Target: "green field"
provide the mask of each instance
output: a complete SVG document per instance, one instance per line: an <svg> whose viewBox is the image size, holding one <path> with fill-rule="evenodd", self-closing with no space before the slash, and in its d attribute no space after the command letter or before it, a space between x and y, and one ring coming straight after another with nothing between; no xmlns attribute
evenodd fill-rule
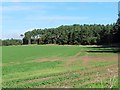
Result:
<svg viewBox="0 0 120 90"><path fill-rule="evenodd" d="M115 51L118 49L116 48L108 48L93 46L71 46L45 45L35 45L31 46L3 46L2 49L2 79L3 79L2 83L2 87L5 88L48 88L46 87L53 88L102 88L118 87L118 55Z"/></svg>

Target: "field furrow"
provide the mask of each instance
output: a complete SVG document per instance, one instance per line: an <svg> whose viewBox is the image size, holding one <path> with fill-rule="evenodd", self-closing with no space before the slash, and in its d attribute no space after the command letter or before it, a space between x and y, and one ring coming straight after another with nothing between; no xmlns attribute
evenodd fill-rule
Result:
<svg viewBox="0 0 120 90"><path fill-rule="evenodd" d="M104 52L106 49L112 51L112 48L107 48L91 46L92 47L86 46L69 46L71 47L65 46L59 46L55 45L51 46L40 45L38 46L28 46L24 47L24 46L3 47L3 57L4 55L2 68L3 70L2 74L3 76L3 80L2 82L3 88L54 88L78 88L83 87L81 88L88 87L100 87L101 85L101 80L103 81L104 87L109 87L109 79L115 78L116 81L118 77L118 57L117 53L111 52ZM114 85L113 86L113 87L117 87L116 82L112 81ZM95 52L93 54L93 51L103 51L103 52ZM10 51L13 50L11 54ZM32 51L32 53L29 52Z"/></svg>

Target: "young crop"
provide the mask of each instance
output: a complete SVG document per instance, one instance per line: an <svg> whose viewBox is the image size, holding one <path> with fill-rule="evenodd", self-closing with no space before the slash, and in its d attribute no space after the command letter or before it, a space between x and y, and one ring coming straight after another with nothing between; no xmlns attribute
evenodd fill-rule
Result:
<svg viewBox="0 0 120 90"><path fill-rule="evenodd" d="M107 87L112 88L117 87L116 82L117 84L117 72L115 75L113 74L114 70L117 66L118 62L116 58L116 53L111 53L113 52L108 53L104 52L100 53L101 52L94 53L89 51L104 51L105 48L107 51L107 48L93 47L85 46L58 46L40 45L38 46L13 46L3 47L3 67L2 65L3 73L2 71L3 78L2 87L5 88L36 88L47 87L70 88L74 88L78 87L81 88L92 87L90 88L103 87L101 88ZM108 78L106 78L105 75L107 73L106 77L111 76ZM113 48L108 48L109 49L113 50L111 49ZM109 68L109 70L105 71Z"/></svg>

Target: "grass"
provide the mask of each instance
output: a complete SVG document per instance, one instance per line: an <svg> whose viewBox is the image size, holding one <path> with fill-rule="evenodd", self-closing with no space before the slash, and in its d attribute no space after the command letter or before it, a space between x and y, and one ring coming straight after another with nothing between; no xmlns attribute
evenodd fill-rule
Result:
<svg viewBox="0 0 120 90"><path fill-rule="evenodd" d="M79 47L68 47L64 46L66 47L58 46L60 47L56 46L46 46L42 45L44 46L10 46L1 48L3 49L3 63L12 62L22 62L26 61L33 60L41 58L49 57L58 56L65 56L63 57L68 56L72 56L76 54L78 51L79 53Z"/></svg>
<svg viewBox="0 0 120 90"><path fill-rule="evenodd" d="M31 88L36 87L34 88L47 87L71 87L78 88L76 87L83 88L89 87L96 88L101 86L100 82L99 82L90 83L90 81L98 79L96 78L98 77L93 77L99 72L101 76L102 74L106 81L110 78L105 77L104 73L108 74L107 68L108 69L113 69L113 72L117 71L117 66L118 62L117 57L117 53L113 52L117 50L117 48L107 48L91 46L70 46L44 45L36 45L34 46L3 46L2 48L3 50L2 55L3 59L2 62L2 67L3 73L2 71L3 78L2 87L5 88L27 88ZM103 87L107 87L106 82L105 82ZM118 87L118 85L113 85L113 87ZM114 79L117 79L117 75L116 78Z"/></svg>

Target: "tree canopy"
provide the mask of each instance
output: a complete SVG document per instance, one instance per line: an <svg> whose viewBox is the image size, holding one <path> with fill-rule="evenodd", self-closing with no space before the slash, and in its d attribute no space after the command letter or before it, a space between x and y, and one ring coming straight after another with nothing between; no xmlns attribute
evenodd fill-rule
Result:
<svg viewBox="0 0 120 90"><path fill-rule="evenodd" d="M16 45L22 45L22 40L14 39L5 39L7 40L2 40L2 44L3 46Z"/></svg>
<svg viewBox="0 0 120 90"><path fill-rule="evenodd" d="M89 25L85 24L83 25L76 24L72 25L62 25L56 28L51 28L39 29L35 29L31 31L25 32L25 36L23 40L25 45L29 43L34 44L38 43L36 44L58 44L62 45L66 44L71 45L91 45L95 44L99 45L100 44L104 44L117 43L118 41L116 39L116 35L117 35L119 30L118 29L117 24L111 24L103 25L97 24ZM119 18L118 21L117 23L119 23Z"/></svg>
<svg viewBox="0 0 120 90"><path fill-rule="evenodd" d="M116 23L112 24L103 25L99 24L94 24L90 25L86 24L82 25L77 24L71 25L62 25L56 28L52 28L38 29L33 29L35 30L25 32L23 36L23 34L19 35L22 37L24 36L23 40L12 39L2 40L0 40L1 41L2 41L2 45L6 45L6 46L10 45L14 45L29 44L57 44L62 45L66 44L71 45L96 45L111 44L115 43L120 44L120 10L118 15L119 17Z"/></svg>

